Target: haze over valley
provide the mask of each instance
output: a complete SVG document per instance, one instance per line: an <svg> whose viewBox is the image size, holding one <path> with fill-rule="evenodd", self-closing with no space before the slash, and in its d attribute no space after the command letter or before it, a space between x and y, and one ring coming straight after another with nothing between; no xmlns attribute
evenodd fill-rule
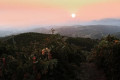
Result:
<svg viewBox="0 0 120 80"><path fill-rule="evenodd" d="M47 34L51 34L51 29L53 28L55 29L55 33L57 33L65 36L74 37L79 37L90 38L99 39L108 35L108 34L112 34L112 35L116 34L120 32L120 20L118 19L102 19L102 20L87 22L81 23L71 24L71 26L66 23L65 27L64 25L58 26L60 25L52 26L34 26L26 28L18 29L20 28L12 29L3 29L5 30L0 29L0 36L2 37L6 36L15 35L20 33L31 32L43 33Z"/></svg>

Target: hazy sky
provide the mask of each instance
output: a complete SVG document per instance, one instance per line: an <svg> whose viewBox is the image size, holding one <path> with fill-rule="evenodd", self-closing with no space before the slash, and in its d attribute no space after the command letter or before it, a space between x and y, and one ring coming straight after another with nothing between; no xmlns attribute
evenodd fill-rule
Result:
<svg viewBox="0 0 120 80"><path fill-rule="evenodd" d="M37 25L53 25L66 23L70 21L88 21L101 19L106 18L120 18L120 0L0 0L0 27L10 27L8 26L16 27L21 26L21 27ZM76 18L72 18L71 15L73 13L77 14L76 15Z"/></svg>

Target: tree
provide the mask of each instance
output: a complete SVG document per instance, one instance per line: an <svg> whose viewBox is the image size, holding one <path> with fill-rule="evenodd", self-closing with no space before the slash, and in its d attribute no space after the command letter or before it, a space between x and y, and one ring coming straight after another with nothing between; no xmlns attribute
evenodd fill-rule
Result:
<svg viewBox="0 0 120 80"><path fill-rule="evenodd" d="M99 67L103 68L106 73L106 74L108 78L108 80L119 80L120 76L119 77L120 69L120 61L119 63L120 55L120 40L110 35L106 36L108 37L103 38L97 46L93 49L92 54L93 55L91 55L94 61Z"/></svg>

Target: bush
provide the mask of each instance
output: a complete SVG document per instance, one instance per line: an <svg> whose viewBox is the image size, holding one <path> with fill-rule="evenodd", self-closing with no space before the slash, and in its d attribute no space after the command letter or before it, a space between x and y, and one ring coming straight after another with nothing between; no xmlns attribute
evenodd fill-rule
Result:
<svg viewBox="0 0 120 80"><path fill-rule="evenodd" d="M93 49L92 54L92 56L91 54L93 60L99 67L103 68L108 78L108 80L119 80L120 78L119 73L120 75L120 60L119 62L120 56L120 40L112 36L108 35L107 37L102 39L98 45Z"/></svg>

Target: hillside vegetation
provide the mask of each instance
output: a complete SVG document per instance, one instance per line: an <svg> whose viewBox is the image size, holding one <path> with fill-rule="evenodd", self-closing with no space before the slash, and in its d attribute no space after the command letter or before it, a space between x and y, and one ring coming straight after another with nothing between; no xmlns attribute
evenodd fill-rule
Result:
<svg viewBox="0 0 120 80"><path fill-rule="evenodd" d="M80 69L79 67L81 62L84 61L85 61L85 57L78 46L82 45L80 44L77 46L75 46L74 41L73 44L71 44L66 41L66 39L70 42L72 43L72 42L68 40L68 37L64 37L59 35L60 34L51 35L47 34L31 33L26 33L22 34L13 36L12 37L1 41L0 45L0 49L1 55L0 53L1 61L1 71L0 75L1 79L6 80L15 80L13 79L20 80L69 80L67 79L71 80L75 79L76 80L78 79L79 80Z"/></svg>
<svg viewBox="0 0 120 80"><path fill-rule="evenodd" d="M119 54L120 46L120 40L117 38L113 36L109 35L99 40L87 38L78 38L80 37L74 38L70 37L62 36L58 34L50 34L30 33L22 33L24 34L15 35L7 37L1 38L0 41L0 79L3 80L107 80L119 80L120 66L119 60L120 56Z"/></svg>

